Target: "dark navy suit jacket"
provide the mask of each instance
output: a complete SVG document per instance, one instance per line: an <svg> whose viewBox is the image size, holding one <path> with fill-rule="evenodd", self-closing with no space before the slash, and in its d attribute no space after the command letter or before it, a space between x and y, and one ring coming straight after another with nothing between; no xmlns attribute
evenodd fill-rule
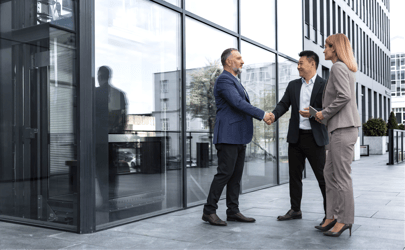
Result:
<svg viewBox="0 0 405 250"><path fill-rule="evenodd" d="M252 140L253 132L253 124L252 117L262 121L265 114L264 111L251 105L249 98L243 87L235 77L230 73L224 70L222 74L218 78L215 83L214 89L214 93L217 110L214 132L214 144L224 143L227 144L248 144Z"/></svg>
<svg viewBox="0 0 405 250"><path fill-rule="evenodd" d="M299 115L300 105L300 94L302 83L301 78L289 82L289 83L282 98L275 108L272 113L275 115L275 119L278 120L282 115L288 111L290 106L292 106L291 116L289 124L287 139L287 143L297 143L299 136L299 122L300 113ZM325 87L326 83L324 79L317 75L311 95L310 102L310 106L320 111L322 110L322 99L323 91ZM326 127L322 124L318 122L313 118L309 119L312 130L312 133L316 142L317 146L324 146L329 144L329 140L328 133ZM301 110L302 110L307 107L302 107Z"/></svg>

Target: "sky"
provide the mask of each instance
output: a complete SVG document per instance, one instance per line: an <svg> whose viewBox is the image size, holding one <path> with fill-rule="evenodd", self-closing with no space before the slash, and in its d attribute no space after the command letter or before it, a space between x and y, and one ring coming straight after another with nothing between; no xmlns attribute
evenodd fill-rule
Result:
<svg viewBox="0 0 405 250"><path fill-rule="evenodd" d="M405 0L391 0L391 10L390 14L391 24L390 30L391 28L391 53L405 53Z"/></svg>

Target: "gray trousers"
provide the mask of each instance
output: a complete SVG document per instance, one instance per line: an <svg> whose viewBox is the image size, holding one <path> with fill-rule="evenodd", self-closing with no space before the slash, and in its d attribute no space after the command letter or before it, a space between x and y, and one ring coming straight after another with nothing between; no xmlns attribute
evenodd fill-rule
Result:
<svg viewBox="0 0 405 250"><path fill-rule="evenodd" d="M353 158L354 148L358 135L358 128L354 127L350 127L348 128L343 128L337 129L330 133L330 142L327 148L327 153L324 171L324 175L326 186L326 219L337 219L337 223L354 224L354 205L353 188L351 174L351 165Z"/></svg>

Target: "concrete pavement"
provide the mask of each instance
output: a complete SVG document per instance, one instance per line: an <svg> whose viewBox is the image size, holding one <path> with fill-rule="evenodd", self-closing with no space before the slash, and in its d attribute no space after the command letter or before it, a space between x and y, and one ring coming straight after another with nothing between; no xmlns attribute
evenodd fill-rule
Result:
<svg viewBox="0 0 405 250"><path fill-rule="evenodd" d="M280 222L276 220L277 216L286 213L289 208L288 184L282 185L245 194L240 196L240 208L245 215L255 217L258 222L251 224L229 222L227 227L215 227L201 221L202 206L196 207L151 218L88 235L83 235L36 227L0 222L0 249L42 248L93 249L119 249L123 248L136 249L405 249L405 164L390 166L386 165L388 154L381 156L362 157L360 161L352 162L352 174L354 185L356 216L351 238L347 230L338 238L327 237L313 228L323 219L322 197L311 168L307 168L308 176L303 185L304 193L302 203L303 219ZM225 201L221 200L217 214L225 220Z"/></svg>

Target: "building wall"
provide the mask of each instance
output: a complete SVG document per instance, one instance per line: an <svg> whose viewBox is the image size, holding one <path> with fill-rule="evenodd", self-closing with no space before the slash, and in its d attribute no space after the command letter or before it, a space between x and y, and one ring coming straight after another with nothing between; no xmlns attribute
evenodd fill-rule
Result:
<svg viewBox="0 0 405 250"><path fill-rule="evenodd" d="M390 21L389 6L389 1L371 0L304 0L305 6L307 10L304 15L304 49L316 51L320 58L320 64L318 70L318 74L322 76L326 74L321 71L330 70L332 65L331 61L325 61L323 53L324 49L324 41L329 35L337 33L343 33L349 38L356 59L358 63L358 70L356 73L356 85L358 102L358 109L362 124L371 118L383 118L386 122L389 116L391 101L390 88L390 52L389 25ZM365 91L365 95L361 95L363 86ZM380 106L380 95L382 101ZM359 134L362 135L361 128Z"/></svg>
<svg viewBox="0 0 405 250"><path fill-rule="evenodd" d="M405 122L405 53L396 53L391 55L391 84L392 106L392 112L394 112L397 118L397 122L404 124Z"/></svg>

